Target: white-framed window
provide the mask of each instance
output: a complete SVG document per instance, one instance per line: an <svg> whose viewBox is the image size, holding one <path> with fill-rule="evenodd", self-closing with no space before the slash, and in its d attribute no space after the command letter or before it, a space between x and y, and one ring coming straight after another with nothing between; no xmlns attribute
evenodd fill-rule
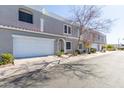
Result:
<svg viewBox="0 0 124 93"><path fill-rule="evenodd" d="M67 29L68 29L67 25L64 25L64 33L68 33Z"/></svg>
<svg viewBox="0 0 124 93"><path fill-rule="evenodd" d="M68 25L64 24L64 33L67 34L72 34L72 27Z"/></svg>
<svg viewBox="0 0 124 93"><path fill-rule="evenodd" d="M82 49L83 47L82 43L79 44L79 49Z"/></svg>
<svg viewBox="0 0 124 93"><path fill-rule="evenodd" d="M71 26L68 26L68 34L72 34L72 30Z"/></svg>
<svg viewBox="0 0 124 93"><path fill-rule="evenodd" d="M66 43L66 49L68 50L72 49L72 43L68 41Z"/></svg>
<svg viewBox="0 0 124 93"><path fill-rule="evenodd" d="M29 10L21 9L21 7L18 11L18 20L24 22L28 23L33 24L33 16L32 12L28 11Z"/></svg>

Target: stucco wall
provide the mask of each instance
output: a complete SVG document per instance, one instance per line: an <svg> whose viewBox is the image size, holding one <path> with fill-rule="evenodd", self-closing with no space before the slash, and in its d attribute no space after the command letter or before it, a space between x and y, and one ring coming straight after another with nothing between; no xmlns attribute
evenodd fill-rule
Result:
<svg viewBox="0 0 124 93"><path fill-rule="evenodd" d="M55 39L54 53L56 53L58 48L58 39L60 38L62 38L66 41L64 42L68 41L71 41L72 43L72 49L71 50L67 50L67 52L71 52L76 49L77 41L76 39L69 39L65 38L58 36L60 37L55 36L45 35L32 32L19 31L17 30L3 29L0 28L0 54L6 52L14 53L13 52L13 39L12 35L22 35L26 36L39 37L44 38Z"/></svg>
<svg viewBox="0 0 124 93"><path fill-rule="evenodd" d="M63 26L64 24L68 24L69 26L69 24L63 21L55 19L55 18L45 15L44 15L40 12L33 9L29 8L25 6L19 5L0 5L0 25L6 25L18 27L23 28L34 30L39 31L41 30L41 25L40 20L42 17L43 21L44 25L43 23L44 32L56 34L64 35L66 34L63 34ZM33 16L33 24L28 23L24 22L18 20L18 12L19 8L22 8L27 10L31 12L32 12ZM72 35L68 35L71 36L77 37L78 33L76 27L74 26L72 26Z"/></svg>
<svg viewBox="0 0 124 93"><path fill-rule="evenodd" d="M11 34L11 32L7 31L3 30L5 29L0 29L0 53L7 52L12 53L13 49L13 44Z"/></svg>
<svg viewBox="0 0 124 93"><path fill-rule="evenodd" d="M66 22L58 20L49 16L45 16L47 15L43 16L44 22L44 31L48 33L51 33L56 34L69 36L78 37L78 30L76 26L69 24ZM65 34L64 33L64 25L70 25L72 28L72 34L69 35Z"/></svg>
<svg viewBox="0 0 124 93"><path fill-rule="evenodd" d="M24 6L18 5L0 5L0 24L5 25L13 26L18 27L30 29L40 29L40 20L39 19L41 15L40 16L40 12L39 14L38 12L34 10L32 11L33 10L29 8ZM28 23L24 22L18 20L18 12L19 8L23 8L32 12L33 14L33 24Z"/></svg>

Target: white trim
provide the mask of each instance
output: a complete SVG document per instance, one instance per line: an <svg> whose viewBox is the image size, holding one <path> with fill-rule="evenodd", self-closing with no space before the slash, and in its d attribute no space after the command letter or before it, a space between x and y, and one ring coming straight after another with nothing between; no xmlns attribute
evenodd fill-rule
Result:
<svg viewBox="0 0 124 93"><path fill-rule="evenodd" d="M67 24L63 24L63 34L67 35L72 35L72 26ZM69 34L68 31L68 27L70 27L71 33ZM65 33L65 26L67 26L67 33Z"/></svg>
<svg viewBox="0 0 124 93"><path fill-rule="evenodd" d="M19 8L18 11L19 13L19 11L29 14L33 15L32 11L30 11L24 8Z"/></svg>
<svg viewBox="0 0 124 93"><path fill-rule="evenodd" d="M70 42L71 46L71 48L69 49L66 48L66 50L70 50L68 51L72 50L72 41L67 41L65 42ZM66 47L66 44L65 45Z"/></svg>
<svg viewBox="0 0 124 93"><path fill-rule="evenodd" d="M72 39L77 39L78 41L78 38L69 36L69 37L61 35L57 35L43 32L35 32L30 30L22 29L14 27L6 26L0 25L0 28L11 30L15 30L25 32L27 32L39 34L47 35L60 37Z"/></svg>
<svg viewBox="0 0 124 93"><path fill-rule="evenodd" d="M42 39L40 38L45 39L56 41L54 40L56 39L47 38L37 37L24 35L17 35L13 34L12 37L20 38L31 39Z"/></svg>
<svg viewBox="0 0 124 93"><path fill-rule="evenodd" d="M61 38L59 38L58 41L57 45L58 44L57 46L59 51L59 40L63 40L64 44L64 53L66 53L66 43L65 39Z"/></svg>
<svg viewBox="0 0 124 93"><path fill-rule="evenodd" d="M42 33L44 30L44 19L42 18L40 18L40 29Z"/></svg>

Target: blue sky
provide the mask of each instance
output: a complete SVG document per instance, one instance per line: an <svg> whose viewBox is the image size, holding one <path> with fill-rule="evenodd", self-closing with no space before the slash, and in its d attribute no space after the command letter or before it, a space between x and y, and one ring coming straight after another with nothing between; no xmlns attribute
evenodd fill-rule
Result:
<svg viewBox="0 0 124 93"><path fill-rule="evenodd" d="M120 38L120 43L124 43L124 40L122 40L124 37L124 6L118 5L120 6L114 5L110 5L108 6L104 6L103 11L103 17L112 19L116 19L116 20L112 26L110 31L111 32L106 34L107 36L107 43L114 43L112 44L118 43L118 39ZM71 15L71 13L70 8L73 6L69 6L65 5L64 6L58 5L48 5L44 6L33 6L34 8L39 10L43 8L44 8L49 11L57 14L66 18L70 17Z"/></svg>

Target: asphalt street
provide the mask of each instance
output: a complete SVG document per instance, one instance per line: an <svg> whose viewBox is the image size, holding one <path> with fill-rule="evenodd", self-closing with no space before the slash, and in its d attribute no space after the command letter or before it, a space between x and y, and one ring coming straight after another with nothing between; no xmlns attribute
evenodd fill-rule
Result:
<svg viewBox="0 0 124 93"><path fill-rule="evenodd" d="M31 72L25 74L12 77L0 80L0 87L20 87L25 88L29 87L38 88L44 88L48 87L53 88L101 88L114 88L119 87L117 88L124 87L124 51L115 51L117 52L112 52L112 53L100 56L78 62L69 63L57 65L50 68L46 71L46 70L39 69L35 71Z"/></svg>

